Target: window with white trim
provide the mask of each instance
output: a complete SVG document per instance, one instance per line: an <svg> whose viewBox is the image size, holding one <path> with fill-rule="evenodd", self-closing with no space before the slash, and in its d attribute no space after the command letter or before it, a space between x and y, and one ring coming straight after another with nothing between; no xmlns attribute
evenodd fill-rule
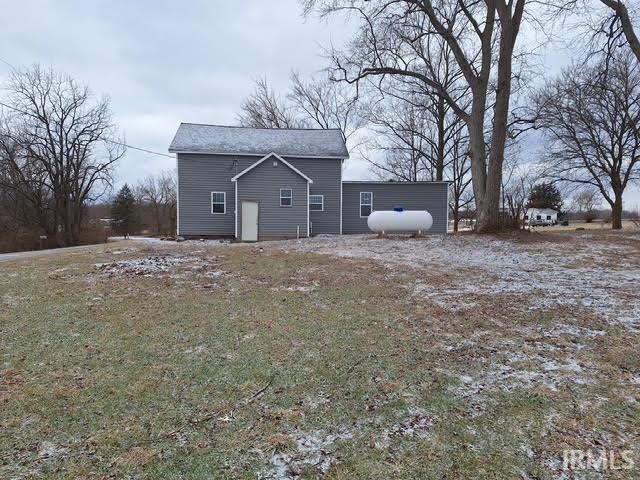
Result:
<svg viewBox="0 0 640 480"><path fill-rule="evenodd" d="M284 189L280 189L280 206L283 207L288 207L292 206L292 189L288 188L282 188Z"/></svg>
<svg viewBox="0 0 640 480"><path fill-rule="evenodd" d="M226 192L211 192L211 214L226 214Z"/></svg>
<svg viewBox="0 0 640 480"><path fill-rule="evenodd" d="M367 217L371 214L373 205L373 192L360 192L360 217Z"/></svg>
<svg viewBox="0 0 640 480"><path fill-rule="evenodd" d="M324 195L309 195L309 210L312 211L323 211L324 209Z"/></svg>

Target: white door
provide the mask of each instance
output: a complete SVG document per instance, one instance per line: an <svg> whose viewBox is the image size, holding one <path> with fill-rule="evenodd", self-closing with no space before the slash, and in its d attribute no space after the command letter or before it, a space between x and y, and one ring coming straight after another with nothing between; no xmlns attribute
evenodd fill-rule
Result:
<svg viewBox="0 0 640 480"><path fill-rule="evenodd" d="M241 240L251 242L258 240L258 203L256 202L242 201L242 225Z"/></svg>

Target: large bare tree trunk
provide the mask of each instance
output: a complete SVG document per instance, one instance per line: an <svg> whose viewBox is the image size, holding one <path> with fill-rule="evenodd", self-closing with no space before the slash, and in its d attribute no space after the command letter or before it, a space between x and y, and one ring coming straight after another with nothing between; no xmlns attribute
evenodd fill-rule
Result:
<svg viewBox="0 0 640 480"><path fill-rule="evenodd" d="M614 202L611 206L612 210L612 229L616 230L617 229L622 229L623 202L622 199L622 192L615 192L615 198Z"/></svg>
<svg viewBox="0 0 640 480"><path fill-rule="evenodd" d="M513 52L519 29L523 6L523 2L518 2L513 13L511 9L511 2L507 5L499 1L497 9L501 24L498 63L497 84L490 152L484 194L481 204L478 210L477 231L482 232L495 231L501 227L500 210L500 198L505 148L507 136L508 120L511 92Z"/></svg>
<svg viewBox="0 0 640 480"><path fill-rule="evenodd" d="M471 163L472 184L476 206L476 229L479 231L487 231L489 224L488 212L486 205L486 189L487 181L486 158L486 150L484 132L485 100L476 96L473 102L470 118L468 125L469 133L469 144Z"/></svg>
<svg viewBox="0 0 640 480"><path fill-rule="evenodd" d="M444 177L446 138L445 122L446 118L446 108L445 101L442 97L438 97L436 106L437 118L437 130L438 132L435 181L442 181Z"/></svg>

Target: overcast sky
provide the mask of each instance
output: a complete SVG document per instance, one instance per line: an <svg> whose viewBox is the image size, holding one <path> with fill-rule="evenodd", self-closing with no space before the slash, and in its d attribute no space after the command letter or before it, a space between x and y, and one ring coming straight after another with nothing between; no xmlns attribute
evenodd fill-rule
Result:
<svg viewBox="0 0 640 480"><path fill-rule="evenodd" d="M340 18L328 23L314 19L304 20L297 0L247 0L240 2L201 0L139 2L120 0L65 1L21 0L3 4L3 26L0 30L0 58L18 67L38 63L72 75L76 79L89 85L95 93L109 95L115 119L130 145L165 153L180 121L236 125L236 115L242 100L252 90L254 78L265 75L276 89L286 90L292 68L306 75L316 73L326 65L321 46L340 45L352 30ZM173 159L129 150L118 168L118 183L133 182L146 175L173 168L175 163ZM353 158L348 164L344 178L355 179L371 178L366 163ZM554 49L552 70L560 69L564 58ZM627 197L627 206L640 202L637 191ZM9 67L0 63L0 78L8 73Z"/></svg>
<svg viewBox="0 0 640 480"><path fill-rule="evenodd" d="M234 124L242 99L252 91L254 78L265 75L275 88L286 90L292 68L306 75L314 74L325 66L321 45L343 42L347 35L344 22L337 19L331 23L302 19L300 6L296 0L230 2L205 0L140 2L119 0L101 1L70 1L60 2L24 0L3 5L3 27L0 31L0 58L16 66L24 66L37 62L70 74L78 80L88 84L95 93L109 95L115 119L129 144L165 153L180 121L222 124ZM172 159L129 150L118 168L118 182L133 182L147 174L174 167ZM349 175L367 175L366 165L350 165ZM9 67L0 64L0 75L7 75Z"/></svg>

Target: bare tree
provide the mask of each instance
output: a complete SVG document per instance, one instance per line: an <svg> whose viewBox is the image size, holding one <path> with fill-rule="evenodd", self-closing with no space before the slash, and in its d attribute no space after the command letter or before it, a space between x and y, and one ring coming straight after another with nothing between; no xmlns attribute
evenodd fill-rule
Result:
<svg viewBox="0 0 640 480"><path fill-rule="evenodd" d="M577 213L584 213L589 212L594 210L599 203L599 194L597 190L592 188L585 188L580 190L574 195L573 200L573 205Z"/></svg>
<svg viewBox="0 0 640 480"><path fill-rule="evenodd" d="M437 2L426 0L349 1L323 0L308 0L304 2L307 13L317 7L322 15L345 11L360 15L362 22L358 33L345 52L333 52L335 79L355 83L372 76L393 76L411 79L440 96L468 126L473 185L477 209L477 231L489 231L499 226L500 192L511 90L514 50L524 13L526 0L441 0ZM466 85L471 91L472 101L468 108L459 103L454 90L443 85L438 76L433 74L430 43L434 38L443 40L450 49ZM493 109L489 103L494 84L495 88ZM491 126L489 139L484 131L488 122ZM491 70L496 64L497 70L494 79Z"/></svg>
<svg viewBox="0 0 640 480"><path fill-rule="evenodd" d="M276 94L273 89L268 83L266 78L256 79L254 92L247 98L243 102L241 106L241 112L238 116L238 120L241 126L260 128L302 128L306 127L306 123L302 119L298 118L292 106L288 104L287 99Z"/></svg>
<svg viewBox="0 0 640 480"><path fill-rule="evenodd" d="M55 227L52 218L52 197L46 182L47 178L46 173L37 162L27 156L24 142L18 141L10 134L8 129L10 122L5 119L2 123L0 129L0 191L3 197L2 214L5 225L4 231L10 231L18 228L35 229L40 234L55 234Z"/></svg>
<svg viewBox="0 0 640 480"><path fill-rule="evenodd" d="M390 173L404 180L429 180L442 181L445 177L445 172L452 160L452 155L455 145L461 138L465 139L465 153L468 153L468 137L465 124L452 110L442 98L428 91L418 92L407 90L404 82L390 81L376 84L379 98L369 95L372 99L367 116L375 137L373 144L375 149L385 154L387 158L367 157L377 170Z"/></svg>
<svg viewBox="0 0 640 480"><path fill-rule="evenodd" d="M46 189L51 197L52 223L55 229L59 245L77 244L80 239L80 231L86 204L101 197L111 185L112 173L116 161L124 155L125 150L121 142L117 141L107 98L95 100L88 88L79 84L71 78L37 66L30 69L12 72L6 87L7 95L6 103L12 113L4 137L20 146L20 153L14 157L6 156L8 166L16 178L20 178L26 171L33 172L43 183L37 187ZM24 186L30 181L22 177L18 183Z"/></svg>
<svg viewBox="0 0 640 480"><path fill-rule="evenodd" d="M378 103L376 107L371 107L368 117L371 124L372 138L370 145L373 153L368 152L363 153L364 158L371 164L378 176L403 181L414 181L431 180L433 176L431 161L431 130L426 111L423 107L413 105L405 101L392 98L385 102Z"/></svg>
<svg viewBox="0 0 640 480"><path fill-rule="evenodd" d="M589 187L580 189L573 197L573 207L578 215L588 223L590 223L597 217L596 208L599 203L599 194L596 189Z"/></svg>
<svg viewBox="0 0 640 480"><path fill-rule="evenodd" d="M149 176L139 182L135 189L134 195L143 209L148 209L153 223L154 233L159 234L171 234L175 233L177 196L177 180L174 174L170 172L163 172L155 176Z"/></svg>
<svg viewBox="0 0 640 480"><path fill-rule="evenodd" d="M502 191L502 211L505 223L510 223L513 227L526 228L526 214L527 204L530 193L534 186L542 176L540 169L535 166L524 163L522 159L518 153L514 153L505 164L505 170L503 178Z"/></svg>
<svg viewBox="0 0 640 480"><path fill-rule="evenodd" d="M458 231L460 219L463 211L469 208L474 202L473 194L469 187L471 183L471 169L470 158L468 152L468 138L464 129L458 129L454 134L447 171L447 176L450 182L449 207L451 209L453 220L453 228L454 232Z"/></svg>
<svg viewBox="0 0 640 480"><path fill-rule="evenodd" d="M340 129L347 141L364 125L364 118L360 115L358 98L352 90L331 82L313 79L304 80L298 73L292 71L290 91L284 96L277 94L264 78L256 81L255 91L241 105L242 113L237 117L241 125L262 128L305 128Z"/></svg>
<svg viewBox="0 0 640 480"><path fill-rule="evenodd" d="M566 36L567 19L571 25L571 30L575 29L577 33L576 44L581 48L588 59L597 55L611 55L621 47L629 48L640 63L640 43L634 25L638 19L631 18L638 13L637 2L626 0L547 0L542 3L547 7L552 19L560 22L563 29L562 36Z"/></svg>
<svg viewBox="0 0 640 480"><path fill-rule="evenodd" d="M603 59L593 66L576 66L564 71L560 77L546 86L537 97L537 126L543 129L551 143L551 149L547 157L548 174L551 178L567 182L596 188L612 208L612 228L619 229L622 225L623 195L627 186L640 178L640 66L631 55L622 54L611 59Z"/></svg>
<svg viewBox="0 0 640 480"><path fill-rule="evenodd" d="M364 125L365 121L360 111L360 105L357 97L352 89L328 80L319 80L315 79L303 80L297 72L291 72L291 91L287 96L299 118L302 118L306 125L327 129L339 128L347 141Z"/></svg>

